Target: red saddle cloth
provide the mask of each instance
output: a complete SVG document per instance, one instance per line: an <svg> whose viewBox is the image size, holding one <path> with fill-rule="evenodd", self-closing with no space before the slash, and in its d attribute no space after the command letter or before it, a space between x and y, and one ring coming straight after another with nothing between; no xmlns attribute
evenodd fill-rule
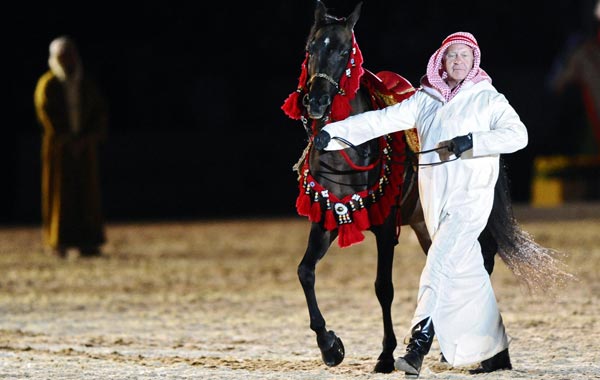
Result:
<svg viewBox="0 0 600 380"><path fill-rule="evenodd" d="M415 89L409 81L399 74L389 71L381 71L375 74L370 71L365 69L365 72L363 76L363 83L369 87L372 94L380 98L380 102L384 104L378 104L380 108L395 104L413 95L415 91Z"/></svg>
<svg viewBox="0 0 600 380"><path fill-rule="evenodd" d="M365 73L363 76L363 85L367 86L374 102L376 102L376 108L383 108L400 102L410 97L415 93L415 89L409 81L401 75L391 71L381 71L375 74L365 69ZM408 147L414 152L420 151L420 146L416 129L411 129L403 132L405 136Z"/></svg>

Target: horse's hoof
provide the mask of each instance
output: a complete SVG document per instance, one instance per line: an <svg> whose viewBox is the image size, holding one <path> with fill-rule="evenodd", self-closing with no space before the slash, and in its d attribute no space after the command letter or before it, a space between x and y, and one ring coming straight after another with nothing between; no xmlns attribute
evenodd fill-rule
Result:
<svg viewBox="0 0 600 380"><path fill-rule="evenodd" d="M328 331L326 338L326 342L322 342L318 340L319 348L321 349L322 359L324 363L328 366L332 367L337 365L341 363L345 356L345 351L344 346L341 339L335 335L334 331Z"/></svg>
<svg viewBox="0 0 600 380"><path fill-rule="evenodd" d="M383 359L379 359L374 369L374 372L379 373L390 373L394 371L395 369L394 363L395 363L393 359L389 360Z"/></svg>

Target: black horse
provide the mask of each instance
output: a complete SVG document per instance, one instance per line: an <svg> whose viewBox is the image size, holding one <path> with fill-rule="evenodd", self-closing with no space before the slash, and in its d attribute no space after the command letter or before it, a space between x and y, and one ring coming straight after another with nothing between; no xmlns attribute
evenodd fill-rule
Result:
<svg viewBox="0 0 600 380"><path fill-rule="evenodd" d="M348 17L340 18L330 15L325 5L318 0L314 19L306 45L306 59L302 66L298 89L288 97L282 108L288 116L302 121L307 132L309 143L297 165L300 194L296 204L299 214L308 216L312 222L306 251L298 267L298 274L306 299L310 317L310 327L315 333L324 364L334 367L343 361L345 353L342 341L333 331L327 329L325 320L318 306L315 290L315 268L337 237L342 247L361 241L361 230L369 230L375 235L377 250L377 270L375 284L375 292L382 309L383 327L383 347L374 372L388 373L394 370L394 351L397 345L391 314L391 307L394 296L392 273L394 249L398 242L400 226L411 225L426 255L432 242L425 226L416 183L418 168L414 143L408 133L401 132L369 141L359 146L341 151L320 151L312 148L312 139L327 122L392 104L412 95L414 88L400 76L391 76L386 72L376 75L362 68L362 58L352 30L359 18L362 3L358 4ZM496 187L496 199L488 225L480 237L486 270L492 274L495 253L507 246L511 234L516 231L504 168L502 164L501 175ZM398 81L400 92L390 82L390 78Z"/></svg>

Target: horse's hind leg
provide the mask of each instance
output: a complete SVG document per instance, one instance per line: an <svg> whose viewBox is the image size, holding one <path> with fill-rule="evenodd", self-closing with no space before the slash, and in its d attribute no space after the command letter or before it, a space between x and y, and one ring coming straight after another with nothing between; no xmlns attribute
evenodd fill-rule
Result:
<svg viewBox="0 0 600 380"><path fill-rule="evenodd" d="M480 243L485 267L486 271L491 275L493 271L495 256L503 242L506 241L507 234L506 233L514 223L512 208L512 202L509 189L507 171L504 162L501 157L499 175L495 187L495 193L493 205L486 227L478 239Z"/></svg>
<svg viewBox="0 0 600 380"><path fill-rule="evenodd" d="M320 225L312 222L307 249L303 258L298 267L298 276L304 292L308 308L310 320L310 328L316 333L317 341L324 363L329 366L335 366L339 364L343 361L345 354L344 346L340 338L338 338L334 332L326 330L326 323L318 306L315 290L315 270L317 262L325 255L331 243L337 236L337 231L331 232L326 230Z"/></svg>
<svg viewBox="0 0 600 380"><path fill-rule="evenodd" d="M485 268L489 275L491 275L493 271L494 265L495 255L498 249L498 245L491 232L487 226L480 235L478 239L480 244Z"/></svg>
<svg viewBox="0 0 600 380"><path fill-rule="evenodd" d="M380 373L391 373L394 369L394 359L393 352L397 346L397 342L393 327L391 312L391 307L394 296L394 292L392 276L394 248L396 244L395 223L395 211L392 211L390 215L384 224L380 226L373 227L372 230L376 237L378 257L377 260L377 271L375 283L375 291L382 310L383 328L383 339L382 343L383 349L379 356L374 371Z"/></svg>

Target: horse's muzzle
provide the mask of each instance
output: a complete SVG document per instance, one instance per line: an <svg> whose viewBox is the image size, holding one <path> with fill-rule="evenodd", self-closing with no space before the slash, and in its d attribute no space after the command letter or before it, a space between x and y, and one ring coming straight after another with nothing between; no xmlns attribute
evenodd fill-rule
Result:
<svg viewBox="0 0 600 380"><path fill-rule="evenodd" d="M307 93L303 98L303 105L307 108L308 116L312 119L320 119L324 117L328 109L331 104L332 99L330 95L326 94L316 97L311 97Z"/></svg>

